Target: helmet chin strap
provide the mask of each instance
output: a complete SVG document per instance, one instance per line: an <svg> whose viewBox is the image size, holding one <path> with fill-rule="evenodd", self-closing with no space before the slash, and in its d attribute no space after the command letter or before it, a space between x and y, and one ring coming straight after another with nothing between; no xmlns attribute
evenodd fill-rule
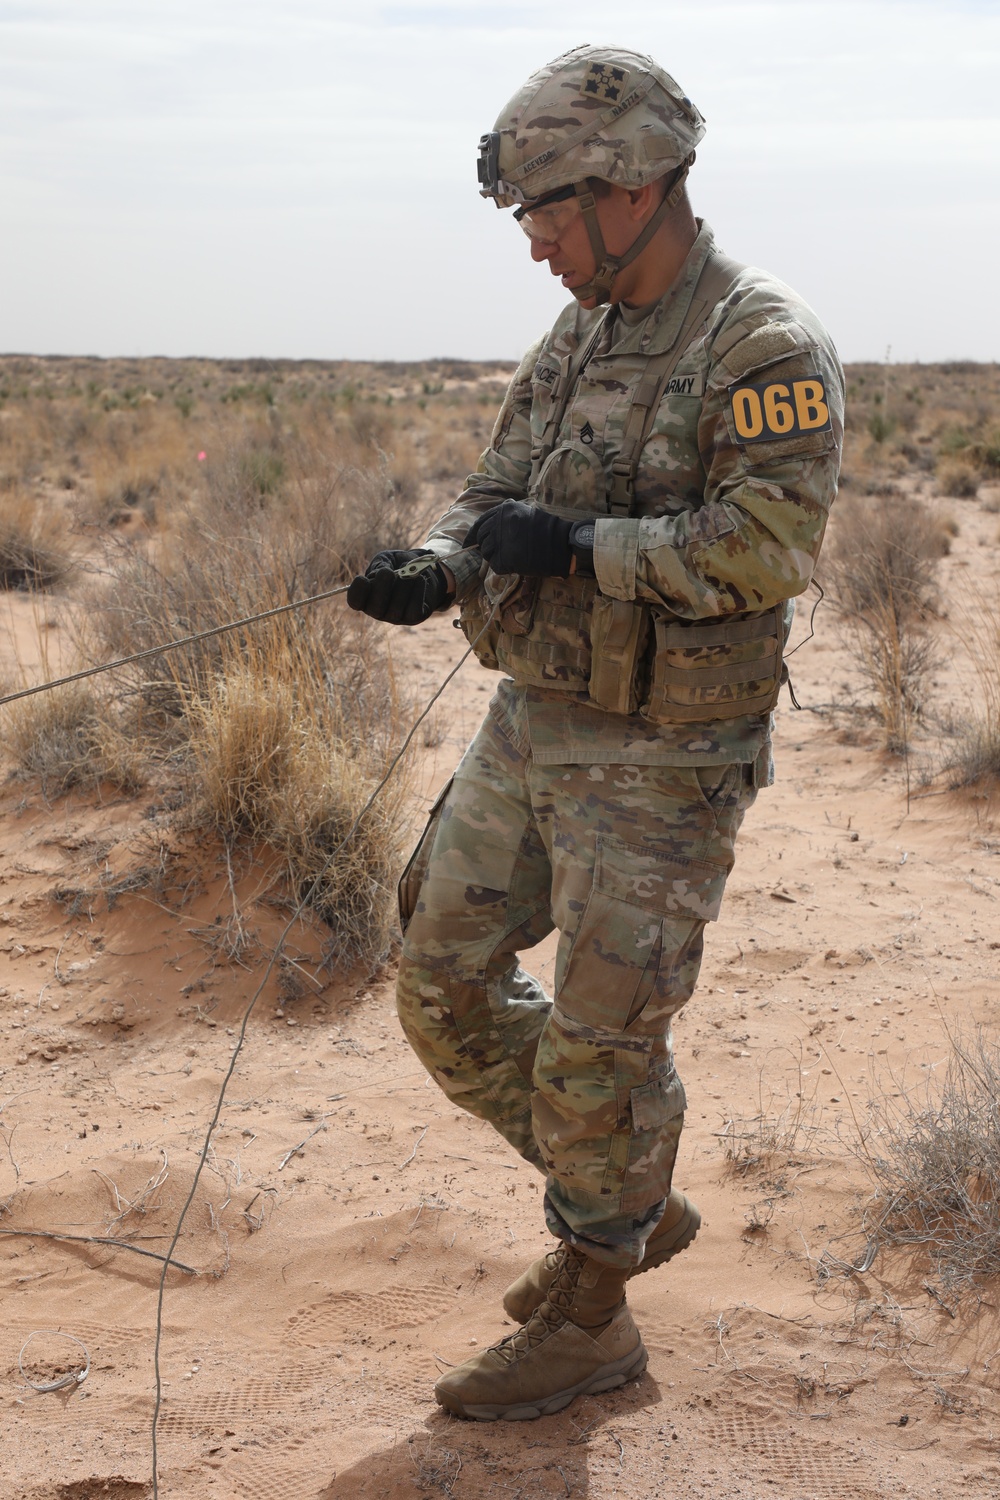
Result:
<svg viewBox="0 0 1000 1500"><path fill-rule="evenodd" d="M569 290L581 302L593 298L598 306L609 303L614 282L620 270L635 260L650 241L668 214L680 200L687 175L694 160L693 151L680 168L671 188L628 250L619 256L608 255L596 211L596 201L591 178L574 185L589 237L596 264L594 276L584 285Z"/></svg>

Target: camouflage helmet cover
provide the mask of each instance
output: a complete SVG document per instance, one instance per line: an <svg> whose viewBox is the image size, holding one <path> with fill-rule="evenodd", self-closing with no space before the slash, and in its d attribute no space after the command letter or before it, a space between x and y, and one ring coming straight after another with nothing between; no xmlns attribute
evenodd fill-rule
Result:
<svg viewBox="0 0 1000 1500"><path fill-rule="evenodd" d="M673 79L646 55L606 46L579 46L563 54L533 74L502 110L493 132L481 138L479 172L482 196L494 198L500 208L531 201L591 176L629 188L641 187L685 163L704 134L704 119Z"/></svg>

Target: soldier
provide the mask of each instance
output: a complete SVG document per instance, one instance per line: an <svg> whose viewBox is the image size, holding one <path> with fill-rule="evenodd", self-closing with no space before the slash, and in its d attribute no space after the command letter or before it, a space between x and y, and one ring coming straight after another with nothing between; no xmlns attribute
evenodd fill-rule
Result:
<svg viewBox="0 0 1000 1500"><path fill-rule="evenodd" d="M842 437L843 374L831 340L811 309L780 280L726 259L690 208L685 183L705 122L677 84L646 55L586 45L561 56L527 80L480 143L479 189L519 222L534 258L559 278L575 299L518 366L477 471L419 550L381 552L352 584L348 602L377 618L414 625L457 599L463 628L484 667L503 672L486 719L437 803L399 887L404 943L397 988L400 1020L413 1047L449 1099L491 1123L545 1178L545 1218L558 1244L508 1289L503 1306L522 1327L439 1380L436 1400L457 1415L485 1420L534 1418L639 1375L648 1358L624 1298L629 1277L666 1262L695 1238L700 1215L671 1182L686 1100L672 1057L671 1021L695 989L706 923L717 918L738 829L758 790L772 781L770 729L794 598L809 585L836 488ZM553 997L519 964L518 954L559 929Z"/></svg>

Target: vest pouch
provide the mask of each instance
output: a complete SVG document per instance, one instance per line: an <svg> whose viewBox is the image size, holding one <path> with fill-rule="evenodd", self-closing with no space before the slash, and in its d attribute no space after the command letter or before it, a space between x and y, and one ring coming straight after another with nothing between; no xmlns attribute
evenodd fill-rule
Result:
<svg viewBox="0 0 1000 1500"><path fill-rule="evenodd" d="M767 713L775 706L781 682L784 635L782 605L758 615L737 617L715 623L681 621L662 615L655 616L655 641L649 697L639 712L652 723L700 722Z"/></svg>
<svg viewBox="0 0 1000 1500"><path fill-rule="evenodd" d="M501 614L505 604L519 592L524 582L518 575L499 575L487 570L484 581L459 604L459 624L480 663L489 670L500 670L497 649L502 629Z"/></svg>
<svg viewBox="0 0 1000 1500"><path fill-rule="evenodd" d="M525 632L511 633L507 628L508 609L506 600L500 616L501 627L496 646L499 667L522 686L586 694L591 670L590 628L592 603L597 594L596 579L574 576L569 578L547 577L531 580L535 585L530 604L530 628ZM517 608L520 594L515 594L510 602ZM511 618L518 624L515 612Z"/></svg>
<svg viewBox="0 0 1000 1500"><path fill-rule="evenodd" d="M592 654L588 688L590 700L603 708L621 714L633 714L638 711L640 699L640 668L650 635L651 615L648 607L640 603L615 599L599 594L594 598L590 625Z"/></svg>
<svg viewBox="0 0 1000 1500"><path fill-rule="evenodd" d="M519 685L586 694L591 667L590 620L592 602L597 592L596 580L586 577L502 577L487 572L483 590L497 602L497 615L485 635L492 660L480 655L480 660L510 675ZM569 444L548 453L527 499L569 520L605 512L603 469L598 458L587 446ZM506 585L502 593L496 591L500 584Z"/></svg>
<svg viewBox="0 0 1000 1500"><path fill-rule="evenodd" d="M541 580L537 577L521 578L518 589L508 596L499 613L501 628L508 636L528 636L533 625Z"/></svg>

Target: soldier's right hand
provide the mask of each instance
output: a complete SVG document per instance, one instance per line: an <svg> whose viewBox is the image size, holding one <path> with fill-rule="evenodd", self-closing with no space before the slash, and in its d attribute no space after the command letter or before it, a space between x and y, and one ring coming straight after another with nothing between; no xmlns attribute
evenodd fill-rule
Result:
<svg viewBox="0 0 1000 1500"><path fill-rule="evenodd" d="M364 574L355 577L349 586L346 598L350 608L387 623L415 625L424 621L448 602L450 590L444 570L439 560L409 575L401 576L398 570L418 558L435 556L429 549L384 550L375 555L369 563Z"/></svg>

